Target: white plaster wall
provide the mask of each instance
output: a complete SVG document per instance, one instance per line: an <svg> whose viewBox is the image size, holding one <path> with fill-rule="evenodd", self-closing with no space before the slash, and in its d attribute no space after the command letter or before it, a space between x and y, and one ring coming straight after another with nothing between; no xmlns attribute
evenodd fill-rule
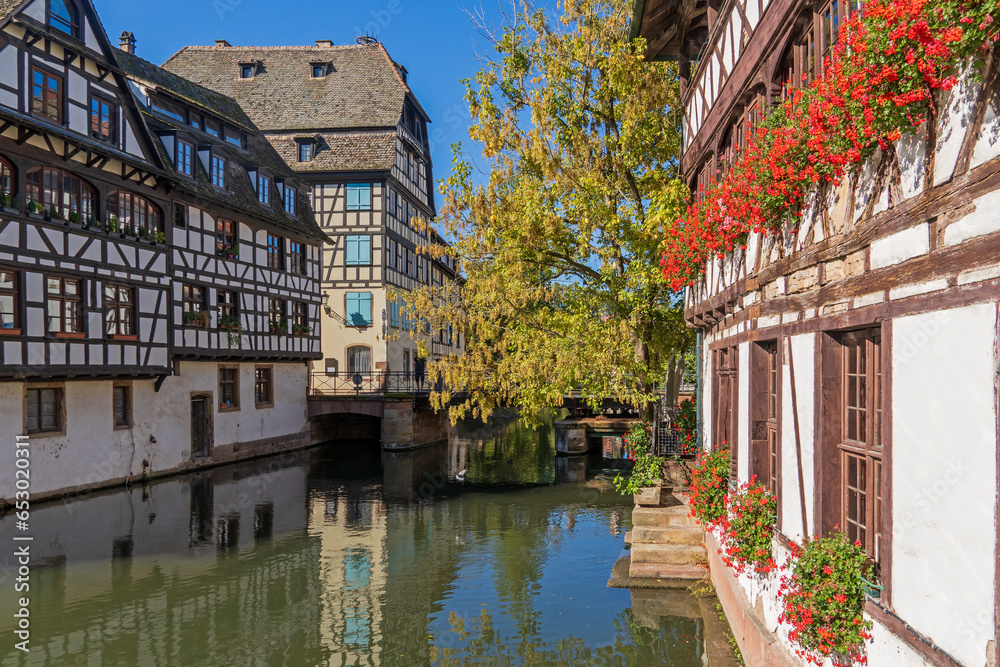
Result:
<svg viewBox="0 0 1000 667"><path fill-rule="evenodd" d="M241 363L240 384L241 411L219 413L217 408L218 364L207 362L181 362L181 375L167 378L157 393L152 380L132 380L133 429L114 429L113 417L113 381L80 381L63 383L66 432L52 435L38 434L31 436L31 493L38 494L111 480L141 473L143 460L149 461L153 473L173 469L189 461L191 440L190 397L193 392L210 393L216 406L213 416L214 445L219 446L296 434L308 430L307 402L308 370L305 363L272 363L274 379L274 407L257 409L254 404L254 363ZM0 384L0 442L13 442L16 435L23 433L25 384L6 381ZM12 475L0 475L0 498L13 498L15 481ZM13 447L2 449L0 470L13 470Z"/></svg>
<svg viewBox="0 0 1000 667"><path fill-rule="evenodd" d="M817 333L789 337L783 356L781 387L782 393L781 427L782 511L782 532L793 540L800 541L803 535L800 489L795 431L796 412L792 406L792 387L789 358L794 362L797 418L801 442L802 466L806 499L807 522L811 534L815 534L815 528L812 524L813 510L813 489L814 485L813 460L815 372L814 363Z"/></svg>
<svg viewBox="0 0 1000 667"><path fill-rule="evenodd" d="M737 475L742 482L749 480L750 445L749 420L749 384L750 368L749 359L750 343L743 343L738 346L738 414L737 437L738 458Z"/></svg>
<svg viewBox="0 0 1000 667"><path fill-rule="evenodd" d="M341 317L345 317L345 293L350 292L372 292L372 326L362 329L346 326L323 313L323 324L321 329L323 357L337 359L342 372L347 370L348 364L346 353L347 348L354 345L366 345L372 347L372 371L376 370L375 364L387 361L387 347L382 332L382 313L385 312L387 331L390 317L385 288L374 287L370 288L329 289L329 307ZM410 337L404 333L403 340L409 343Z"/></svg>
<svg viewBox="0 0 1000 667"><path fill-rule="evenodd" d="M706 338L703 342L702 351L702 381L698 401L698 407L701 412L702 426L702 445L705 450L710 450L713 436L711 409L714 399L712 388L713 367L711 363L711 353L709 349L710 339Z"/></svg>
<svg viewBox="0 0 1000 667"><path fill-rule="evenodd" d="M892 595L896 613L964 664L984 664L987 642L993 637L993 607L995 567L996 423L994 387L996 304L981 304L963 308L894 319L893 329L892 392L893 454L892 458L893 516Z"/></svg>

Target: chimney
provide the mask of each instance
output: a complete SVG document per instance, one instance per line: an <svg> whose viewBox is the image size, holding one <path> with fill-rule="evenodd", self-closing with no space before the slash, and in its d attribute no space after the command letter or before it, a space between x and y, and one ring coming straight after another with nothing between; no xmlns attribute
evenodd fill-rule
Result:
<svg viewBox="0 0 1000 667"><path fill-rule="evenodd" d="M225 47L231 47L231 45L226 40L222 39L218 39L216 40L215 41L215 46L220 48Z"/></svg>
<svg viewBox="0 0 1000 667"><path fill-rule="evenodd" d="M120 48L121 50L130 54L135 54L135 48L136 40L132 32L127 31L123 31L120 37Z"/></svg>
<svg viewBox="0 0 1000 667"><path fill-rule="evenodd" d="M323 48L329 48L333 47L333 40L316 40L316 46Z"/></svg>
<svg viewBox="0 0 1000 667"><path fill-rule="evenodd" d="M392 63L396 68L404 84L408 83L407 82L407 77L408 73L405 67L398 63L394 62Z"/></svg>

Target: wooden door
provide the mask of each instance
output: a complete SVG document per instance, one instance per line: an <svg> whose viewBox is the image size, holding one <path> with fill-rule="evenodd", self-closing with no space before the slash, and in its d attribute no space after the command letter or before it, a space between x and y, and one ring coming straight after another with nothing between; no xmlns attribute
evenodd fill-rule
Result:
<svg viewBox="0 0 1000 667"><path fill-rule="evenodd" d="M192 458L203 458L210 456L210 444L208 410L208 399L204 396L196 396L191 398L191 418L192 440L191 454Z"/></svg>

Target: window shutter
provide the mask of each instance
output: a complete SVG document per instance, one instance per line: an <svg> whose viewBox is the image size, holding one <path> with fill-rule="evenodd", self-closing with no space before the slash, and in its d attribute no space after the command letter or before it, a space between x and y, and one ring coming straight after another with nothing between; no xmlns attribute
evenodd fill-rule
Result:
<svg viewBox="0 0 1000 667"><path fill-rule="evenodd" d="M371 209L371 188L370 183L362 186L358 186L359 193L358 194L358 204L361 209Z"/></svg>
<svg viewBox="0 0 1000 667"><path fill-rule="evenodd" d="M359 263L359 245L357 237L348 236L346 239L346 263L350 265Z"/></svg>
<svg viewBox="0 0 1000 667"><path fill-rule="evenodd" d="M758 484L766 486L769 478L769 452L767 436L767 423L769 399L768 389L769 361L768 349L759 344L750 344L751 379L751 392L749 406L751 413L750 440L750 476L756 475Z"/></svg>
<svg viewBox="0 0 1000 667"><path fill-rule="evenodd" d="M359 325L358 318L360 317L359 308L359 299L360 295L356 293L346 293L346 300L347 320L352 325Z"/></svg>
<svg viewBox="0 0 1000 667"><path fill-rule="evenodd" d="M364 318L364 324L371 325L372 321L372 297L370 293L366 293L361 295L359 307Z"/></svg>
<svg viewBox="0 0 1000 667"><path fill-rule="evenodd" d="M347 210L357 210L359 207L359 194L356 186L351 185L347 185Z"/></svg>
<svg viewBox="0 0 1000 667"><path fill-rule="evenodd" d="M357 238L357 254L359 263L366 264L371 264L371 236L363 236Z"/></svg>

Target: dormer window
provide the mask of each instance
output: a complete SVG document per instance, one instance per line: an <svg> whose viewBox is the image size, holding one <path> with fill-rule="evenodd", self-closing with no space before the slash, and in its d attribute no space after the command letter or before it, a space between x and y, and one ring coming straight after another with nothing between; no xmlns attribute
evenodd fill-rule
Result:
<svg viewBox="0 0 1000 667"><path fill-rule="evenodd" d="M301 140L297 142L297 158L298 162L308 162L313 160L314 152L314 142L311 140Z"/></svg>
<svg viewBox="0 0 1000 667"><path fill-rule="evenodd" d="M271 178L260 172L257 172L257 193L258 199L262 204L270 206L271 186Z"/></svg>
<svg viewBox="0 0 1000 667"><path fill-rule="evenodd" d="M312 62L310 65L312 74L312 78L323 78L328 75L330 63L326 62Z"/></svg>
<svg viewBox="0 0 1000 667"><path fill-rule="evenodd" d="M173 119L182 123L187 122L185 109L179 106L161 99L154 98L149 101L153 111L160 115Z"/></svg>
<svg viewBox="0 0 1000 667"><path fill-rule="evenodd" d="M291 187L285 186L284 191L284 209L289 215L294 216L296 215L296 190Z"/></svg>
<svg viewBox="0 0 1000 667"><path fill-rule="evenodd" d="M239 63L240 73L240 79L251 79L255 77L256 71L256 63L249 62L249 63Z"/></svg>
<svg viewBox="0 0 1000 667"><path fill-rule="evenodd" d="M69 0L50 0L49 22L51 27L56 29L75 38L80 38L80 29L79 12L75 5Z"/></svg>
<svg viewBox="0 0 1000 667"><path fill-rule="evenodd" d="M225 136L224 137L225 141L239 147L244 147L244 137L243 133L231 127L227 126L224 129Z"/></svg>
<svg viewBox="0 0 1000 667"><path fill-rule="evenodd" d="M211 180L213 185L224 190L227 186L227 167L228 160L223 156L213 154L211 157Z"/></svg>

